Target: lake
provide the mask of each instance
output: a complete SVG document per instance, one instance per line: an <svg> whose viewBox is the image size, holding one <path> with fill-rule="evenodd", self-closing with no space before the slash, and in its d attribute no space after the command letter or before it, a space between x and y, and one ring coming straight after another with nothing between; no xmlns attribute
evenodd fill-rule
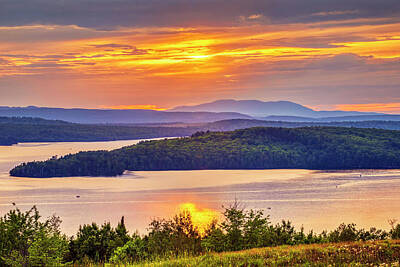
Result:
<svg viewBox="0 0 400 267"><path fill-rule="evenodd" d="M328 172L305 170L207 170L193 171L127 172L119 177L83 177L38 179L9 177L8 170L21 162L47 159L54 155L62 155L88 150L108 150L137 143L138 139L132 141L49 143L28 143L11 146L0 146L0 214L2 215L12 208L12 203L25 210L36 204L43 217L56 214L63 219L62 230L69 235L75 234L80 224L95 222L100 224L109 220L114 226L123 215L128 228L131 232L137 230L143 234L151 219L159 217L171 217L179 211L184 203L190 203L196 206L196 212L221 211L223 206L228 206L237 199L244 208L264 209L274 224L282 219L290 219L297 228L304 226L305 230L313 229L319 232L325 229L333 229L343 222L348 223L353 222L362 228L374 226L385 229L389 229L388 219L400 219L400 170L369 170L335 171Z"/></svg>

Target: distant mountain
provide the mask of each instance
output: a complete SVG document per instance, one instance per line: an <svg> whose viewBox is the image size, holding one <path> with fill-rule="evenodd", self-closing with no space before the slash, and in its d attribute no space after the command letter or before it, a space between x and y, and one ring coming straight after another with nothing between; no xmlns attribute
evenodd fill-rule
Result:
<svg viewBox="0 0 400 267"><path fill-rule="evenodd" d="M250 116L232 112L170 112L150 110L113 110L91 109L71 109L57 108L37 107L31 106L29 107L0 107L0 116L11 117L33 117L54 120L60 120L77 123L87 123L91 124L106 123L162 123L181 122L186 123L209 122L228 119L247 119L251 118Z"/></svg>
<svg viewBox="0 0 400 267"><path fill-rule="evenodd" d="M287 101L268 102L264 102L256 100L221 100L210 103L207 103L195 106L182 106L166 111L144 110L117 110L95 109L74 109L39 107L32 106L26 107L0 107L0 116L5 117L32 117L53 120L59 120L76 123L91 124L134 124L197 123L205 123L223 120L240 119L254 119L270 121L315 122L354 121L381 120L400 121L400 115L393 115L374 113L370 113L339 111L315 111L299 104Z"/></svg>
<svg viewBox="0 0 400 267"><path fill-rule="evenodd" d="M258 120L269 121L276 121L295 122L315 122L320 120L318 119L324 119L322 118L303 117L295 116L284 116L270 115L272 116L261 117L257 117Z"/></svg>
<svg viewBox="0 0 400 267"><path fill-rule="evenodd" d="M277 116L286 116L309 117L313 118L346 116L369 115L375 115L379 113L367 113L348 111L316 111L296 103L288 101L271 101L265 102L257 100L233 100L229 99L227 100L220 100L193 106L179 106L172 109L170 111L198 112L202 111L215 112L236 112L249 115L254 117Z"/></svg>

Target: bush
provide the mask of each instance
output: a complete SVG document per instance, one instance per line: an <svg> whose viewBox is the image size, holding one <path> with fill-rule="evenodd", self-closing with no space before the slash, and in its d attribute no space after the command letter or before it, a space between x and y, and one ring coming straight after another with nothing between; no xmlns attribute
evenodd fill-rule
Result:
<svg viewBox="0 0 400 267"><path fill-rule="evenodd" d="M30 210L23 212L16 207L5 215L0 220L0 266L49 266L60 265L63 261L63 259L68 250L68 242L66 237L60 233L59 228L61 221L58 217L54 216L44 221L40 221L40 215L35 205Z"/></svg>
<svg viewBox="0 0 400 267"><path fill-rule="evenodd" d="M400 239L400 224L396 224L397 220L392 220L394 219L390 220L389 221L390 226L391 224L391 229L389 233L392 239Z"/></svg>
<svg viewBox="0 0 400 267"><path fill-rule="evenodd" d="M202 241L202 247L207 251L222 252L227 250L227 247L226 236L220 227L218 227L217 222L218 221L213 221L210 226L206 229L204 237Z"/></svg>
<svg viewBox="0 0 400 267"><path fill-rule="evenodd" d="M134 238L126 243L125 245L114 250L113 254L110 259L110 262L116 264L126 264L146 260L149 256L145 240L141 239L138 235L138 237Z"/></svg>
<svg viewBox="0 0 400 267"><path fill-rule="evenodd" d="M192 221L190 213L186 212L182 212L170 220L154 220L150 224L150 231L147 238L148 242L149 253L152 255L160 255L164 256L171 255L176 255L197 254L203 251L201 244L201 237L197 228Z"/></svg>
<svg viewBox="0 0 400 267"><path fill-rule="evenodd" d="M93 262L101 262L103 263L109 260L112 254L116 248L124 246L131 238L128 235L124 222L124 217L122 217L121 221L115 229L111 227L111 223L105 223L99 227L95 222L90 225L84 225L79 228L76 238L71 238L69 245L69 253L67 259L74 262L82 262L87 260Z"/></svg>
<svg viewBox="0 0 400 267"><path fill-rule="evenodd" d="M347 224L342 223L338 228L329 233L328 237L328 241L331 242L342 242L355 241L359 240L359 232L356 228L356 226L353 222L353 224Z"/></svg>

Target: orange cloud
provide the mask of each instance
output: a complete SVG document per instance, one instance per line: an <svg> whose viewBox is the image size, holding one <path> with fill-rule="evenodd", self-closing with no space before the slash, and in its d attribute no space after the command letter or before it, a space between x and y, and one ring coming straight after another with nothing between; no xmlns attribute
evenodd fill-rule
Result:
<svg viewBox="0 0 400 267"><path fill-rule="evenodd" d="M75 26L40 26L0 27L0 59L4 59L7 65L0 65L0 77L36 77L37 88L49 86L50 82L48 78L42 79L41 75L60 80L54 81L53 87L61 91L75 90L88 95L88 104L93 96L98 97L98 103L105 103L108 108L136 108L164 110L157 105L170 107L181 102L198 102L201 95L211 98L230 97L227 92L237 95L238 90L257 90L261 91L273 85L279 90L281 84L292 80L298 86L302 81L305 88L310 80L301 80L304 75L290 76L299 65L323 58L333 58L338 55L347 54L378 60L390 60L400 58L400 23L383 24L382 19L357 19L353 20L279 25L244 25L232 27L186 27L119 28L107 31L96 30ZM313 83L318 82L341 86L342 80L351 79L346 76L355 75L352 82L357 83L364 74L351 73L340 76L335 73L342 70L331 70L329 82L319 75L311 75ZM274 82L276 69L270 66L274 64L284 65L286 69L280 72L281 80ZM261 16L253 13L248 19L258 20ZM136 105L132 101L143 103L155 103L156 105ZM398 74L392 69L392 73L381 71L394 77ZM262 95L266 98L271 96L270 92L266 92ZM394 84L395 77L389 81ZM69 88L73 86L84 89ZM32 44L26 42L27 37Z"/></svg>
<svg viewBox="0 0 400 267"><path fill-rule="evenodd" d="M42 71L49 71L50 62L55 69L90 75L110 75L129 74L144 79L150 76L175 76L188 77L200 74L221 73L225 74L233 66L289 60L307 59L324 56L332 56L346 53L383 59L400 57L400 42L398 30L400 24L390 25L373 25L324 27L324 23L319 24L281 25L274 28L262 25L224 28L164 28L122 29L110 32L98 32L78 27L50 26L31 26L27 29L23 27L16 27L15 31L21 34L28 30L50 35L66 31L79 36L83 33L87 34L90 38L83 38L71 37L73 40L47 40L43 45L27 48L26 44L20 46L14 42L10 43L8 49L13 49L13 55L9 55L7 59L16 69L12 73L19 69L22 75L31 72L37 75L39 66L43 66ZM307 47L307 44L302 45L303 39L312 39L325 38L325 47ZM336 42L338 38L347 35L349 40L345 42ZM4 30L9 34L14 30L10 27L6 29L0 29L0 35ZM0 76L6 75L5 71L0 71ZM50 55L58 55L54 59Z"/></svg>
<svg viewBox="0 0 400 267"><path fill-rule="evenodd" d="M400 113L400 103L371 103L367 104L344 104L336 105L336 109L340 110L349 111L371 112L395 113Z"/></svg>

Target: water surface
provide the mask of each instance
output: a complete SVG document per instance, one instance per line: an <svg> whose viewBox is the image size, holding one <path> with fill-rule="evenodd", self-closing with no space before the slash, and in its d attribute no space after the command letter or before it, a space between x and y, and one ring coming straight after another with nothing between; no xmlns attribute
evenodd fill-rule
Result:
<svg viewBox="0 0 400 267"><path fill-rule="evenodd" d="M222 210L223 205L227 206L237 198L245 208L263 209L274 223L284 219L290 219L296 226L319 231L332 229L342 222L353 222L362 227L374 226L389 229L388 219L400 219L400 170L362 170L331 172L325 172L305 170L212 170L190 171L128 172L119 177L79 177L38 179L9 177L8 170L23 161L43 160L55 155L59 156L84 150L113 149L139 142L133 141L53 143L36 143L22 144L6 147L0 146L0 213L5 214L15 202L21 209L27 209L36 204L44 218L55 213L63 219L62 230L68 234L74 234L81 223L101 222L110 221L115 224L124 214L129 229L144 232L152 218L173 216L181 203L194 203L200 208Z"/></svg>

